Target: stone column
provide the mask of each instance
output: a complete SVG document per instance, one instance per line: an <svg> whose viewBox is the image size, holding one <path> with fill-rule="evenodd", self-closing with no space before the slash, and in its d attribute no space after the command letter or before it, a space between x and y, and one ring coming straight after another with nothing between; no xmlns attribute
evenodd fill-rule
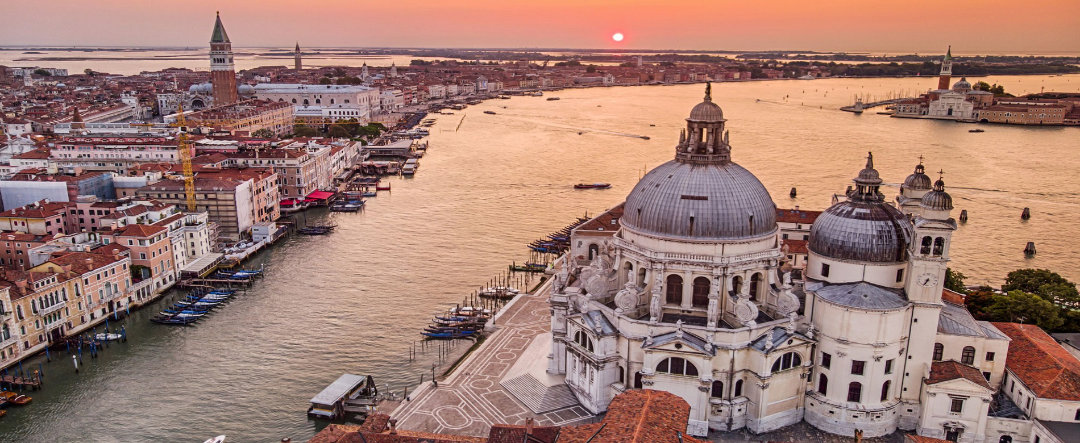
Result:
<svg viewBox="0 0 1080 443"><path fill-rule="evenodd" d="M692 307L693 281L693 277L691 271L684 271L682 274L683 281L681 307L684 309L688 309Z"/></svg>

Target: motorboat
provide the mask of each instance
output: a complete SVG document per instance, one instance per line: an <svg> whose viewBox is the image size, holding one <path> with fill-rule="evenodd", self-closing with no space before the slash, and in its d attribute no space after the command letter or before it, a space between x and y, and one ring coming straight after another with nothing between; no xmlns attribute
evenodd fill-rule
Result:
<svg viewBox="0 0 1080 443"><path fill-rule="evenodd" d="M556 101L561 99L558 97L549 97L545 100L550 101Z"/></svg>
<svg viewBox="0 0 1080 443"><path fill-rule="evenodd" d="M978 128L974 129L971 129L967 132L974 133L980 133L985 132L985 130Z"/></svg>
<svg viewBox="0 0 1080 443"><path fill-rule="evenodd" d="M611 187L611 184L607 183L596 183L588 184L584 183L580 183L573 186L576 189L606 189Z"/></svg>
<svg viewBox="0 0 1080 443"><path fill-rule="evenodd" d="M496 112L488 110L484 110L483 113L491 115L496 115Z"/></svg>
<svg viewBox="0 0 1080 443"><path fill-rule="evenodd" d="M123 335L116 333L99 333L94 336L94 338L99 341L117 341L122 339Z"/></svg>
<svg viewBox="0 0 1080 443"><path fill-rule="evenodd" d="M9 391L0 391L0 398L1 398L10 403L15 405L20 406L28 404L32 401L32 398L28 396Z"/></svg>
<svg viewBox="0 0 1080 443"><path fill-rule="evenodd" d="M221 435L205 440L204 443L224 443L226 438L226 435Z"/></svg>

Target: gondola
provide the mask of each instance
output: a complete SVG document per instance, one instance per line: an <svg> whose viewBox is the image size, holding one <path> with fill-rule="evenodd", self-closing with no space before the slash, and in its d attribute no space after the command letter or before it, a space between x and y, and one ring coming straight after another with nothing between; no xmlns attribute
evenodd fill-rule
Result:
<svg viewBox="0 0 1080 443"><path fill-rule="evenodd" d="M28 396L9 391L0 391L0 398L2 398L9 403L19 406L22 406L28 404L32 401L32 398Z"/></svg>
<svg viewBox="0 0 1080 443"><path fill-rule="evenodd" d="M445 339L464 338L469 337L475 334L475 331L457 331L453 332L421 332L421 334L428 338L437 339Z"/></svg>

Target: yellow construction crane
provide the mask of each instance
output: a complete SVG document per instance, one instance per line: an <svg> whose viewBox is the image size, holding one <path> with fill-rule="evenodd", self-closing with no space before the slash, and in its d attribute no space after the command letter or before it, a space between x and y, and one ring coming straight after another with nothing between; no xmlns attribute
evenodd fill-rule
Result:
<svg viewBox="0 0 1080 443"><path fill-rule="evenodd" d="M187 133L186 120L182 104L178 107L178 117L176 122L173 126L179 128L178 139L178 151L183 173L186 202L186 207L189 212L194 212L196 209L196 203L194 181L194 177L192 165L190 148L187 137Z"/></svg>

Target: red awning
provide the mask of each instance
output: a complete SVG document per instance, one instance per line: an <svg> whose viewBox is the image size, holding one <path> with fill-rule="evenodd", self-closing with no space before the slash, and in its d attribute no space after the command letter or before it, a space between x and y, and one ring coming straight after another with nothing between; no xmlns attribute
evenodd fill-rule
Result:
<svg viewBox="0 0 1080 443"><path fill-rule="evenodd" d="M332 197L334 194L333 192L323 191L314 191L306 196L306 200L326 200Z"/></svg>

